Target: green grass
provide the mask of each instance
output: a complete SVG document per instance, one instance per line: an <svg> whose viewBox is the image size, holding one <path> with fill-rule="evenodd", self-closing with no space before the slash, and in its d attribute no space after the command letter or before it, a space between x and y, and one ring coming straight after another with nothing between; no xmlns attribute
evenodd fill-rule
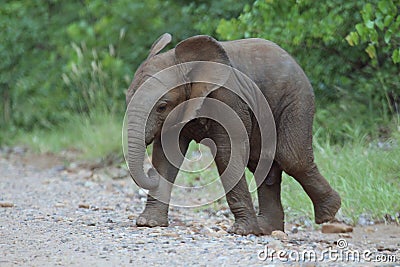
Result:
<svg viewBox="0 0 400 267"><path fill-rule="evenodd" d="M338 191L342 198L342 207L339 216L343 216L356 224L361 214L366 214L377 220L382 220L386 214L394 216L400 211L400 132L393 134L393 137L384 143L380 143L376 142L368 144L362 141L340 146L334 146L329 144L329 142L321 143L314 142L316 161L322 174L327 178L333 187ZM311 202L297 182L289 176L284 177L282 192L284 205L288 211L288 217L291 218L301 215L312 216L312 206Z"/></svg>
<svg viewBox="0 0 400 267"><path fill-rule="evenodd" d="M71 116L67 122L50 130L35 130L29 133L24 132L19 134L13 139L12 143L22 145L26 145L36 152L40 153L51 152L57 153L65 149L71 149L79 151L80 158L85 159L94 159L103 157L113 153L118 153L122 154L121 147L122 118L115 115L102 113L95 113L95 115L79 115Z"/></svg>
<svg viewBox="0 0 400 267"><path fill-rule="evenodd" d="M361 215L366 215L376 220L382 220L386 214L396 217L396 213L400 213L400 131L394 133L392 137L384 142L376 142L368 143L360 136L357 142L347 143L343 145L332 145L328 142L321 143L314 141L315 158L321 172L329 181L333 188L338 191L342 198L342 207L338 214L338 219L344 219L352 223L356 223ZM313 209L311 201L299 184L291 177L284 173L282 187L282 200L288 222L293 221L301 217L313 219ZM214 164L201 173L188 174L184 177L185 185L198 186L219 178ZM191 144L189 154L198 149L197 145ZM247 170L246 175L249 181L251 178L251 173ZM252 197L257 197L255 192Z"/></svg>

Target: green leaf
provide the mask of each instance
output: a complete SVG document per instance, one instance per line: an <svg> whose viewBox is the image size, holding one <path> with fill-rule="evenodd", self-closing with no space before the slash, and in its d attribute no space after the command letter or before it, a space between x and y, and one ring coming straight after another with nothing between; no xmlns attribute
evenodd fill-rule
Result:
<svg viewBox="0 0 400 267"><path fill-rule="evenodd" d="M373 29L374 27L374 22L370 20L365 23L365 24L368 29Z"/></svg>
<svg viewBox="0 0 400 267"><path fill-rule="evenodd" d="M384 20L384 26L387 27L388 27L393 20L393 16L389 15L387 15Z"/></svg>
<svg viewBox="0 0 400 267"><path fill-rule="evenodd" d="M385 33L384 38L385 43L388 44L389 44L390 41L392 36L392 32L391 30L387 30Z"/></svg>
<svg viewBox="0 0 400 267"><path fill-rule="evenodd" d="M345 39L346 39L346 40L349 44L351 46L358 45L359 43L359 34L358 36L357 32L351 32L351 33L347 35Z"/></svg>
<svg viewBox="0 0 400 267"><path fill-rule="evenodd" d="M372 5L368 3L368 4L365 5L362 12L360 13L362 13L362 17L365 23L366 23L371 20L371 18L373 14Z"/></svg>
<svg viewBox="0 0 400 267"><path fill-rule="evenodd" d="M369 44L367 48L365 50L371 59L377 58L376 57L376 50L374 45L373 44Z"/></svg>
<svg viewBox="0 0 400 267"><path fill-rule="evenodd" d="M385 27L381 17L379 18L377 17L374 22L380 30L383 30L384 28Z"/></svg>
<svg viewBox="0 0 400 267"><path fill-rule="evenodd" d="M378 2L378 7L380 11L384 14L387 14L389 9L388 2L387 0L380 0L382 1Z"/></svg>
<svg viewBox="0 0 400 267"><path fill-rule="evenodd" d="M398 63L400 63L400 48L397 48L399 49L395 49L393 52L392 57L393 62L397 64Z"/></svg>
<svg viewBox="0 0 400 267"><path fill-rule="evenodd" d="M363 41L366 41L367 35L367 30L363 23L357 23L355 27L358 33Z"/></svg>

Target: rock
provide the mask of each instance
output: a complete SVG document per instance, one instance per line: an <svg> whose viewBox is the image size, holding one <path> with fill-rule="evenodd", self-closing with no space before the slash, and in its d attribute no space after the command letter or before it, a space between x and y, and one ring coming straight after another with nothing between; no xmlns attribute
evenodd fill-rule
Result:
<svg viewBox="0 0 400 267"><path fill-rule="evenodd" d="M17 146L12 149L13 150L12 152L19 155L23 155L27 150L25 147Z"/></svg>
<svg viewBox="0 0 400 267"><path fill-rule="evenodd" d="M344 238L352 238L352 236L350 234L346 233L343 233L339 234L339 237Z"/></svg>
<svg viewBox="0 0 400 267"><path fill-rule="evenodd" d="M130 220L133 220L136 216L132 214L128 216L129 221Z"/></svg>
<svg viewBox="0 0 400 267"><path fill-rule="evenodd" d="M371 217L371 216L365 214L361 214L358 219L358 224L363 226L372 225L374 224L374 222L372 218Z"/></svg>
<svg viewBox="0 0 400 267"><path fill-rule="evenodd" d="M268 247L274 249L276 251L283 250L284 248L284 247L281 241L279 240L274 240L268 243Z"/></svg>
<svg viewBox="0 0 400 267"><path fill-rule="evenodd" d="M127 170L122 168L118 168L112 167L106 170L106 173L113 179L121 179L127 177L129 174Z"/></svg>
<svg viewBox="0 0 400 267"><path fill-rule="evenodd" d="M351 232L353 231L353 227L347 225L341 224L324 224L322 227L321 232L324 233L346 233Z"/></svg>
<svg viewBox="0 0 400 267"><path fill-rule="evenodd" d="M76 178L79 179L85 179L89 178L93 175L92 171L84 169L82 169L76 174Z"/></svg>
<svg viewBox="0 0 400 267"><path fill-rule="evenodd" d="M66 170L66 169L65 165L57 165L53 167L52 170L56 172L61 172L65 170Z"/></svg>
<svg viewBox="0 0 400 267"><path fill-rule="evenodd" d="M376 232L376 229L372 227L368 227L364 229L365 232L370 233Z"/></svg>
<svg viewBox="0 0 400 267"><path fill-rule="evenodd" d="M162 236L173 237L179 237L180 235L175 232L165 232L167 233L163 233Z"/></svg>
<svg viewBox="0 0 400 267"><path fill-rule="evenodd" d="M11 202L0 202L0 207L7 208L12 207L15 205Z"/></svg>
<svg viewBox="0 0 400 267"><path fill-rule="evenodd" d="M288 235L282 231L278 230L274 230L276 231L272 231L271 236L275 238L276 239L282 240L280 241L286 240L288 239Z"/></svg>
<svg viewBox="0 0 400 267"><path fill-rule="evenodd" d="M90 208L90 205L88 204L79 204L78 206L79 208L88 209Z"/></svg>

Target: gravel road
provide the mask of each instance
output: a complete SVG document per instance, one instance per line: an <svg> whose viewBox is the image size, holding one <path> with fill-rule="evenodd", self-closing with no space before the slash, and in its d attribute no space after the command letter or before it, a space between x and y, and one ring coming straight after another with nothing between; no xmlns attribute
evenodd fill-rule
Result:
<svg viewBox="0 0 400 267"><path fill-rule="evenodd" d="M233 221L227 208L215 211L213 205L203 208L171 208L170 216L171 224L168 228L139 228L135 226L135 220L144 206L145 196L126 175L112 178L108 172L98 172L77 166L73 169L66 169L50 155L33 157L29 156L20 157L0 152L0 266L52 266L56 265L81 266L263 266L271 265L300 266L348 266L380 265L382 261L389 266L400 266L400 227L396 225L373 225L355 227L353 233L339 234L322 234L319 230L296 225L286 225L287 235L278 232L273 236L240 236L227 234L225 231ZM304 256L304 251L315 251L317 256L314 260L311 254ZM272 252L281 251L280 258ZM367 256L360 255L366 251L371 251ZM329 250L338 252L332 257Z"/></svg>

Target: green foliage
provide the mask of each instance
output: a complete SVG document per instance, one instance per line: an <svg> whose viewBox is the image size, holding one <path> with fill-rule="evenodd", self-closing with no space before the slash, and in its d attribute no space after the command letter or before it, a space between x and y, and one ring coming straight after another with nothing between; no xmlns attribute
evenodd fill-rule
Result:
<svg viewBox="0 0 400 267"><path fill-rule="evenodd" d="M11 1L4 3L0 6L0 26L2 34L2 41L0 45L0 88L2 96L2 115L0 119L2 131L5 128L10 130L22 127L29 129L36 125L42 127L47 127L62 117L63 113L60 109L60 104L63 94L59 87L54 86L59 80L57 74L62 67L63 61L60 57L59 49L66 45L66 40L62 38L63 26L70 21L75 19L75 13L67 12L68 16L53 16L66 6L63 1Z"/></svg>
<svg viewBox="0 0 400 267"><path fill-rule="evenodd" d="M124 95L136 68L147 55L148 50L155 38L164 32L172 33L175 43L193 34L206 34L215 35L221 39L260 37L274 41L294 55L309 77L316 91L318 104L317 125L322 138L330 138L334 141L344 141L343 134L357 124L373 137L379 127L392 121L392 115L399 111L400 96L399 41L399 4L392 0L356 1L330 0L322 4L314 1L275 1L227 0L221 1L199 0L189 2L180 0L168 1L153 0L143 1L117 0L105 7L103 1L17 0L6 2L0 6L0 27L2 34L0 72L1 107L0 128L11 134L19 129L31 130L35 128L51 129L75 114L90 113L94 110L119 114L124 111ZM321 127L333 129L333 133Z"/></svg>
<svg viewBox="0 0 400 267"><path fill-rule="evenodd" d="M1 137L0 143L10 142L4 139L21 129L28 131L36 129L53 129L56 125L61 124L75 114L89 114L96 110L120 114L124 113L125 91L128 87L136 69L146 56L153 41L164 32L171 32L174 43L193 35L207 32L211 34L215 25L220 18L231 18L239 14L245 1L197 1L193 2L152 0L146 1L116 0L106 5L102 0L87 1L35 0L31 1L15 0L0 4L0 27L2 34L2 41L0 45L0 88L2 112L0 118ZM200 22L210 22L208 29Z"/></svg>
<svg viewBox="0 0 400 267"><path fill-rule="evenodd" d="M377 49L381 50L380 53L380 60L387 60L387 58L390 54L394 63L400 63L400 57L399 53L400 49L400 15L398 10L400 6L396 6L392 0L382 0L376 3L369 3L365 4L361 12L362 17L362 21L354 26L356 30L349 33L346 38L347 42L352 46L362 44L367 46L365 51L373 61L374 65L378 63L379 55L377 55Z"/></svg>
<svg viewBox="0 0 400 267"><path fill-rule="evenodd" d="M399 111L400 97L400 65L396 64L399 44L399 10L400 6L392 1L352 1L332 0L321 3L314 1L287 1L259 0L245 7L241 15L237 18L226 20L221 20L216 30L221 39L230 39L254 37L260 37L274 41L292 54L303 68L310 79L316 93L318 105L318 110L323 113L316 116L320 124L338 124L339 131L328 134L323 134L324 137L333 136L335 140L346 140L343 136L343 125L351 128L361 126L365 132L372 135L376 134L377 124L384 125L392 121L391 117ZM347 112L342 117L340 112ZM338 117L343 120L338 122ZM337 128L331 128L334 132Z"/></svg>

